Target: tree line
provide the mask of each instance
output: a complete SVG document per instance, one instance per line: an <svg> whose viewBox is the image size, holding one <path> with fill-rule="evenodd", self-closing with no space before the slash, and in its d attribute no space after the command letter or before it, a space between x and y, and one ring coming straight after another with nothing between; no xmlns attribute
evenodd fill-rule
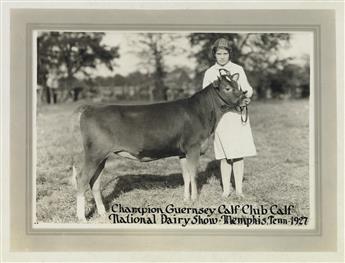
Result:
<svg viewBox="0 0 345 263"><path fill-rule="evenodd" d="M104 91L107 96L129 96L125 99L133 97L141 99L164 100L187 96L201 88L204 71L214 63L209 54L210 47L217 38L224 37L230 40L232 44L231 60L243 66L258 99L275 97L300 98L309 97L309 80L310 70L308 57L304 57L304 63L297 64L293 62L293 58L277 56L280 50L290 45L290 34L284 33L250 33L246 34L202 33L193 33L181 36L177 34L151 33L136 33L131 44L141 62L138 68L146 68L146 74L137 70L126 76L117 74L107 77L94 76L94 72L98 65L105 65L109 70L113 70L119 57L119 47L108 47L102 41L105 34L100 32L40 32L37 41L37 81L41 92L40 97L43 102L50 103L57 100L56 96L59 92L59 101L63 102L69 99L77 100L81 97L89 96L97 97ZM177 67L173 69L167 67L167 57L184 53L187 57L196 59L196 68ZM173 43L182 37L187 38L192 47L197 48L193 52L179 48Z"/></svg>

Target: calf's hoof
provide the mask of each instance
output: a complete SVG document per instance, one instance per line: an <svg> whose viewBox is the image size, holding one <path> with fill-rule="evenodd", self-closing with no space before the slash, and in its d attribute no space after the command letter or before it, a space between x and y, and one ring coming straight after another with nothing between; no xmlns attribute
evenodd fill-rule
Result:
<svg viewBox="0 0 345 263"><path fill-rule="evenodd" d="M183 202L190 202L190 200L191 200L189 196L187 197L186 195L183 200L185 201Z"/></svg>
<svg viewBox="0 0 345 263"><path fill-rule="evenodd" d="M106 215L106 212L104 208L99 208L97 209L99 216L101 216L102 217Z"/></svg>
<svg viewBox="0 0 345 263"><path fill-rule="evenodd" d="M241 199L245 198L244 194L242 193L235 193L236 197L241 198Z"/></svg>
<svg viewBox="0 0 345 263"><path fill-rule="evenodd" d="M226 192L223 192L222 195L223 198L226 198L230 196L230 193Z"/></svg>
<svg viewBox="0 0 345 263"><path fill-rule="evenodd" d="M78 217L78 221L81 223L87 223L87 221L85 217L80 217L82 218Z"/></svg>
<svg viewBox="0 0 345 263"><path fill-rule="evenodd" d="M81 214L77 214L77 218L80 222L84 222L85 221L86 223L86 218L84 214L83 215Z"/></svg>

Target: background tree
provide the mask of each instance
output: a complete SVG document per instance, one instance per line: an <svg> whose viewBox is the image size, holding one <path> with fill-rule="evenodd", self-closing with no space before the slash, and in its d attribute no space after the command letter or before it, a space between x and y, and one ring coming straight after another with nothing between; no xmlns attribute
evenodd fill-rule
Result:
<svg viewBox="0 0 345 263"><path fill-rule="evenodd" d="M252 85L255 89L258 97L261 98L265 97L268 89L274 89L277 85L271 85L271 79L275 78L283 70L285 66L289 64L290 58L281 58L278 51L285 47L289 47L290 34L284 33L269 33L259 34L255 33L243 34L206 33L194 33L189 36L192 46L200 46L200 48L195 55L199 66L197 67L196 78L200 80L198 84L201 88L204 71L214 63L210 57L209 51L211 46L217 38L224 37L232 42L232 61L243 66ZM272 92L281 92L278 90L272 90Z"/></svg>
<svg viewBox="0 0 345 263"><path fill-rule="evenodd" d="M118 47L108 47L101 43L105 33L95 32L43 32L38 37L37 46L38 62L38 84L42 86L47 92L47 103L51 102L48 98L49 92L49 87L47 87L46 83L49 72L51 72L53 68L57 69L66 80L66 86L68 90L64 94L68 94L73 87L73 83L75 79L76 74L81 74L88 77L88 69L92 68L96 68L98 64L105 64L111 71L113 68L113 60L119 57L118 51Z"/></svg>
<svg viewBox="0 0 345 263"><path fill-rule="evenodd" d="M112 85L115 86L125 86L126 84L126 78L119 74L116 74L112 79Z"/></svg>
<svg viewBox="0 0 345 263"><path fill-rule="evenodd" d="M273 97L279 97L300 98L304 98L309 97L309 78L310 72L309 61L309 57L304 57L304 63L302 64L288 64L284 66L281 70L271 78L272 96Z"/></svg>
<svg viewBox="0 0 345 263"><path fill-rule="evenodd" d="M169 87L169 99L173 99L171 100L187 97L196 92L195 87L192 76L193 76L193 69L187 67L179 66L181 67L176 67L172 70L169 73L166 78L166 82Z"/></svg>
<svg viewBox="0 0 345 263"><path fill-rule="evenodd" d="M167 69L165 62L166 57L173 54L176 54L182 51L177 49L173 42L181 37L173 34L151 33L139 33L131 42L132 45L136 46L138 51L136 52L143 62L138 66L145 68L148 72L152 73L153 80L154 84L154 88L152 90L152 98L155 100L167 100L168 98L167 91L168 93L168 88L166 85L165 80Z"/></svg>

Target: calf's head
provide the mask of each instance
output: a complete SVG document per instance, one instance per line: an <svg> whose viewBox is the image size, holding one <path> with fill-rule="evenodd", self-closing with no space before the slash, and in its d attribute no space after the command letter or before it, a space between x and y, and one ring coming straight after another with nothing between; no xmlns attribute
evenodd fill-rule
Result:
<svg viewBox="0 0 345 263"><path fill-rule="evenodd" d="M216 91L222 102L223 106L228 107L235 107L240 105L242 101L246 96L244 95L248 92L243 90L239 87L238 83L239 75L240 74L236 73L232 75L228 71L224 69L219 69L220 75L217 80L214 84Z"/></svg>

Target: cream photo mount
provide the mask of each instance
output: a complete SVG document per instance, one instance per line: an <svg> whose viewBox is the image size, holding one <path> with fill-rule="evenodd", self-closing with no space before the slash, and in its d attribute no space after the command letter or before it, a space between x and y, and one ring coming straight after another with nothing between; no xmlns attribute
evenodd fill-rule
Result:
<svg viewBox="0 0 345 263"><path fill-rule="evenodd" d="M337 218L337 148L336 141L331 139L337 137L337 124L335 28L335 13L331 10L199 10L79 10L18 9L11 11L11 128L10 201L11 233L10 246L16 251L88 251L91 245L95 251L175 251L278 251L284 247L284 251L308 251L312 252L336 250L338 225L331 222ZM305 31L314 33L314 47L313 124L314 133L315 185L315 200L315 228L311 230L208 230L179 230L115 229L94 227L84 228L49 228L41 229L33 228L33 197L34 145L34 133L35 123L32 73L33 69L33 34L35 30L126 31L208 31L248 31L252 32L275 31L282 32L289 31ZM233 245L229 249L229 241ZM271 18L268 22L267 15Z"/></svg>

